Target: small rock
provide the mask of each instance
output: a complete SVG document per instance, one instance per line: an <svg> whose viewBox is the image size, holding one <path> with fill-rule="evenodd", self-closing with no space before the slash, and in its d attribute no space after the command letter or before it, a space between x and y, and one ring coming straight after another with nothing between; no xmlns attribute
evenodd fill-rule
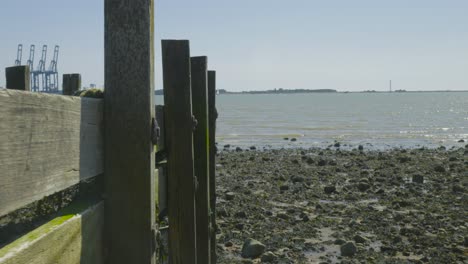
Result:
<svg viewBox="0 0 468 264"><path fill-rule="evenodd" d="M224 245L227 247L232 247L233 245L234 244L230 241L227 241Z"/></svg>
<svg viewBox="0 0 468 264"><path fill-rule="evenodd" d="M335 245L342 245L346 243L346 241L342 239L336 239L334 242Z"/></svg>
<svg viewBox="0 0 468 264"><path fill-rule="evenodd" d="M260 256L264 253L265 249L265 245L255 239L249 238L244 242L242 249L241 256L244 258L252 258L252 259L256 258Z"/></svg>
<svg viewBox="0 0 468 264"><path fill-rule="evenodd" d="M304 182L304 178L300 176L293 176L291 179L291 180L293 183L300 182Z"/></svg>
<svg viewBox="0 0 468 264"><path fill-rule="evenodd" d="M364 148L362 145L359 145L358 148L361 152Z"/></svg>
<svg viewBox="0 0 468 264"><path fill-rule="evenodd" d="M411 159L411 158L407 156L401 156L403 157L399 157L398 159L400 163L406 163L412 160Z"/></svg>
<svg viewBox="0 0 468 264"><path fill-rule="evenodd" d="M278 212L277 217L284 220L288 220L289 218L289 216L287 214L283 213L279 213Z"/></svg>
<svg viewBox="0 0 468 264"><path fill-rule="evenodd" d="M261 261L266 263L271 262L275 262L278 258L273 252L269 251L265 253L264 253L261 258Z"/></svg>
<svg viewBox="0 0 468 264"><path fill-rule="evenodd" d="M225 199L229 201L234 199L235 197L235 193L231 192L227 192L225 195Z"/></svg>
<svg viewBox="0 0 468 264"><path fill-rule="evenodd" d="M365 243L369 240L368 239L360 235L355 235L353 238L356 243L364 244Z"/></svg>
<svg viewBox="0 0 468 264"><path fill-rule="evenodd" d="M242 148L240 147L236 147L236 152L242 152Z"/></svg>
<svg viewBox="0 0 468 264"><path fill-rule="evenodd" d="M255 146L251 146L250 149L251 150L256 150L256 147Z"/></svg>
<svg viewBox="0 0 468 264"><path fill-rule="evenodd" d="M380 188L376 190L375 193L376 194L384 194L385 192L385 190Z"/></svg>
<svg viewBox="0 0 468 264"><path fill-rule="evenodd" d="M290 140L289 139L288 137L286 137L282 139L286 140Z"/></svg>
<svg viewBox="0 0 468 264"><path fill-rule="evenodd" d="M357 187L359 191L363 192L367 190L371 187L368 183L362 182L360 182Z"/></svg>
<svg viewBox="0 0 468 264"><path fill-rule="evenodd" d="M308 158L307 159L307 163L309 164L313 164L314 162L314 160L310 157Z"/></svg>
<svg viewBox="0 0 468 264"><path fill-rule="evenodd" d="M417 183L422 183L420 184L424 183L424 176L417 174L415 175L413 175L412 180L412 182Z"/></svg>
<svg viewBox="0 0 468 264"><path fill-rule="evenodd" d="M452 191L455 193L463 193L464 191L464 190L463 186L459 185L455 185L452 187Z"/></svg>
<svg viewBox="0 0 468 264"><path fill-rule="evenodd" d="M287 185L281 185L280 188L281 191L284 191L289 190L289 186Z"/></svg>
<svg viewBox="0 0 468 264"><path fill-rule="evenodd" d="M227 210L225 208L221 207L222 208L217 208L216 212L219 217L227 217L229 216Z"/></svg>
<svg viewBox="0 0 468 264"><path fill-rule="evenodd" d="M227 149L231 147L229 146L231 145L227 144L225 146L224 144L224 149Z"/></svg>
<svg viewBox="0 0 468 264"><path fill-rule="evenodd" d="M235 217L239 218L243 218L247 217L246 213L244 211L240 211L235 213Z"/></svg>
<svg viewBox="0 0 468 264"><path fill-rule="evenodd" d="M465 141L464 139L461 139L457 142L462 143L466 142Z"/></svg>
<svg viewBox="0 0 468 264"><path fill-rule="evenodd" d="M348 242L342 245L341 245L340 249L342 257L343 256L354 256L357 251L356 245L352 242Z"/></svg>
<svg viewBox="0 0 468 264"><path fill-rule="evenodd" d="M297 139L295 138L291 138L292 143L293 142L297 141Z"/></svg>
<svg viewBox="0 0 468 264"><path fill-rule="evenodd" d="M337 148L341 146L339 142L336 142L334 145L334 147L338 147Z"/></svg>
<svg viewBox="0 0 468 264"><path fill-rule="evenodd" d="M323 159L321 159L320 161L319 159L318 166L325 166L327 163L327 161Z"/></svg>
<svg viewBox="0 0 468 264"><path fill-rule="evenodd" d="M325 186L324 189L324 191L326 194L330 194L336 191L336 187L334 186Z"/></svg>
<svg viewBox="0 0 468 264"><path fill-rule="evenodd" d="M442 165L438 165L434 167L434 171L442 173L446 171L444 167Z"/></svg>

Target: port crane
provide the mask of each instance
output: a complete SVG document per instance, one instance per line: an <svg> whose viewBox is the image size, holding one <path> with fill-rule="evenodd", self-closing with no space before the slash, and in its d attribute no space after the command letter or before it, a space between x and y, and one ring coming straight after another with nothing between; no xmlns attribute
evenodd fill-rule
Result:
<svg viewBox="0 0 468 264"><path fill-rule="evenodd" d="M22 53L23 45L21 44L19 44L17 50L17 59L15 61L15 66L19 66L21 65L22 57Z"/></svg>
<svg viewBox="0 0 468 264"><path fill-rule="evenodd" d="M41 90L40 87L41 89L40 81L42 81L42 87L46 86L45 85L44 75L45 69L45 63L47 55L47 45L43 45L42 50L41 58L36 69L37 70L31 71L31 76L33 80L33 84L31 88L32 90L37 92Z"/></svg>
<svg viewBox="0 0 468 264"><path fill-rule="evenodd" d="M33 86L33 82L32 73L34 70L34 63L35 49L35 45L31 45L30 48L29 58L27 62L27 64L29 67L31 75L30 82L32 88Z"/></svg>
<svg viewBox="0 0 468 264"><path fill-rule="evenodd" d="M50 63L48 70L44 72L45 80L45 85L44 90L47 92L53 92L58 91L58 76L57 67L59 51L59 47L57 44L54 49L54 53L53 58Z"/></svg>
<svg viewBox="0 0 468 264"><path fill-rule="evenodd" d="M34 67L35 53L35 45L30 45L29 58L25 64L29 66L30 72L31 90L35 92L57 92L59 88L58 65L59 50L59 46L55 45L53 56L48 68L46 70L47 57L48 45L42 45L41 56L36 68ZM23 47L22 43L18 45L16 60L15 59L15 66L20 66L22 58Z"/></svg>

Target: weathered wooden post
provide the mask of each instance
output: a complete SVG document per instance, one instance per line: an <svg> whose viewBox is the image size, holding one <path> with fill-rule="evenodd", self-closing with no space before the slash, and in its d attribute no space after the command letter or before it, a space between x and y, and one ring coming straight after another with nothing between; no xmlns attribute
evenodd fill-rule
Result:
<svg viewBox="0 0 468 264"><path fill-rule="evenodd" d="M105 77L104 110L105 130L104 134L105 156L104 166L105 178L105 247L106 263L118 264L139 263L155 263L155 206L154 151L153 147L154 136L152 132L155 114L154 100L153 54L153 32L154 28L153 11L153 0L105 0Z"/></svg>
<svg viewBox="0 0 468 264"><path fill-rule="evenodd" d="M82 75L74 73L76 74L63 74L63 95L73 95L76 91L80 90L81 86L81 76Z"/></svg>
<svg viewBox="0 0 468 264"><path fill-rule="evenodd" d="M210 201L209 190L209 160L208 107L207 67L207 57L191 57L191 75L192 97L192 107L193 113L198 123L193 135L194 145L194 172L198 183L198 187L196 193L196 213L197 257L197 263L203 263L210 264L210 212L209 205Z"/></svg>
<svg viewBox="0 0 468 264"><path fill-rule="evenodd" d="M162 40L162 53L163 75L165 107L165 125L166 147L168 155L167 162L168 192L169 243L169 263L196 263L196 251L195 204L195 184L193 158L193 132L194 124L192 115L191 96L190 61L189 40Z"/></svg>
<svg viewBox="0 0 468 264"><path fill-rule="evenodd" d="M215 209L216 205L215 170L216 166L215 159L216 152L215 137L217 113L215 101L216 97L216 71L208 71L208 95L209 137L209 186L211 222L211 238L210 242L211 246L211 263L213 264L217 262L216 251L216 211Z"/></svg>
<svg viewBox="0 0 468 264"><path fill-rule="evenodd" d="M164 118L165 114L164 105L156 105L156 118L160 131L160 135L158 139L157 147L156 160L156 165L158 169L158 201L159 213L158 217L160 222L160 224L162 220L167 221L168 203L168 192L167 188L168 184L167 173L167 157L165 129ZM159 254L159 258L157 263L164 264L168 264L168 226L163 224L163 226L159 226L160 234Z"/></svg>
<svg viewBox="0 0 468 264"><path fill-rule="evenodd" d="M29 66L25 65L27 66L18 66L8 67L5 69L6 81L6 88L9 89L13 89L26 91L30 91L30 71Z"/></svg>
<svg viewBox="0 0 468 264"><path fill-rule="evenodd" d="M156 164L157 166L159 165L158 170L158 181L159 189L158 194L159 208L160 212L167 211L167 185L166 164ZM160 129L160 135L158 140L157 149L158 153L166 153L165 138L164 112L164 105L156 105L156 119ZM156 162L163 162L158 160L158 155L156 158ZM165 159L162 156L161 159Z"/></svg>

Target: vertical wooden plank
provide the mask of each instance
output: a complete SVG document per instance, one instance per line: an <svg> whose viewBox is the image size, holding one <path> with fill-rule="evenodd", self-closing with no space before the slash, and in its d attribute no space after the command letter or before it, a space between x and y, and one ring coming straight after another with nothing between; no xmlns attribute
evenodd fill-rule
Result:
<svg viewBox="0 0 468 264"><path fill-rule="evenodd" d="M158 187L159 185L158 196L159 208L160 214L167 211L167 183L166 166L160 166L158 169ZM164 110L164 105L156 105L156 118L158 125L160 129L160 135L158 139L157 148L158 153L166 153L165 138ZM162 160L164 155L160 155L163 157L160 157ZM158 160L158 157L155 158Z"/></svg>
<svg viewBox="0 0 468 264"><path fill-rule="evenodd" d="M190 60L189 40L162 40L162 53L163 75L165 107L165 119L166 147L168 155L167 162L168 192L169 243L169 253L170 263L196 263L196 252L195 207L195 192L193 158L193 132L191 97Z"/></svg>
<svg viewBox="0 0 468 264"><path fill-rule="evenodd" d="M155 205L154 152L151 138L152 124L155 113L154 101L153 52L153 0L105 0L105 94L104 98L105 136L105 213L106 263L118 264L139 263L155 263Z"/></svg>
<svg viewBox="0 0 468 264"><path fill-rule="evenodd" d="M165 114L164 105L156 105L156 118L158 125L160 129L160 135L158 139L157 145L156 162L159 162L158 169L158 197L159 213L158 217L159 221L167 221L167 208L168 204L167 202L168 198L167 191L168 182L166 165L168 164L163 162L167 160L167 152L165 144L165 125L164 118ZM164 264L168 264L168 230L167 226L159 226L160 235L159 254L158 258L157 263Z"/></svg>
<svg viewBox="0 0 468 264"><path fill-rule="evenodd" d="M6 88L9 89L13 89L27 91L31 91L30 86L30 71L29 66L25 65L27 66L18 66L8 67L5 69L6 81Z"/></svg>
<svg viewBox="0 0 468 264"><path fill-rule="evenodd" d="M211 248L211 263L213 264L217 262L216 251L216 210L215 212L216 202L215 174L216 164L215 158L216 152L215 138L216 126L216 121L218 114L216 108L216 71L208 71L208 90L209 132L209 192L210 196L211 230L211 238L210 242Z"/></svg>
<svg viewBox="0 0 468 264"><path fill-rule="evenodd" d="M209 182L209 167L208 124L208 99L207 76L207 57L191 57L191 75L192 97L192 106L193 114L197 121L197 126L193 134L194 146L194 173L198 183L196 193L196 213L197 257L197 263L203 263L210 264L210 237Z"/></svg>
<svg viewBox="0 0 468 264"><path fill-rule="evenodd" d="M63 95L73 95L76 91L80 90L81 86L81 76L82 75L74 73L76 74L63 74L63 91L62 89Z"/></svg>

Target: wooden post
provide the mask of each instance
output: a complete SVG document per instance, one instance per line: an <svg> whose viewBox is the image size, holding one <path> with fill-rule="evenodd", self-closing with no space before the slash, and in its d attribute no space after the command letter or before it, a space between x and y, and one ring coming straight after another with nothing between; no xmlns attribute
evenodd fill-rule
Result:
<svg viewBox="0 0 468 264"><path fill-rule="evenodd" d="M216 204L215 172L216 164L215 158L216 152L215 137L216 127L216 120L218 115L215 102L216 96L216 71L208 71L208 95L209 137L209 186L210 202L211 224L211 238L210 242L211 246L211 263L214 264L217 262L216 251L216 210L215 212Z"/></svg>
<svg viewBox="0 0 468 264"><path fill-rule="evenodd" d="M168 190L169 243L169 253L170 263L196 263L196 252L195 205L195 192L193 158L193 125L191 101L190 57L189 40L162 40L162 53L163 75L165 107L165 117L166 147L168 155L167 164Z"/></svg>
<svg viewBox="0 0 468 264"><path fill-rule="evenodd" d="M165 134L165 126L164 121L165 111L163 105L156 105L156 118L160 131L160 135L158 139L157 146L156 160L160 164L156 163L158 167L158 197L159 213L158 217L159 221L167 221L167 217L168 195L167 191L168 186L167 171L166 164L167 166L167 155L165 143L166 139ZM158 245L160 249L158 258L157 263L162 264L168 264L168 230L167 226L159 226L160 233L161 239L159 240L160 244ZM166 163L163 163L165 159Z"/></svg>
<svg viewBox="0 0 468 264"><path fill-rule="evenodd" d="M8 67L5 69L6 81L6 88L9 89L13 89L27 91L31 91L30 86L30 71L29 66L25 65L27 66L18 66Z"/></svg>
<svg viewBox="0 0 468 264"><path fill-rule="evenodd" d="M160 166L158 169L158 181L159 189L158 193L159 211L162 212L167 210L167 179L166 170L165 166ZM161 153L166 153L165 138L164 112L164 105L156 105L156 118L158 125L160 129L160 135L158 141L157 147L157 151Z"/></svg>
<svg viewBox="0 0 468 264"><path fill-rule="evenodd" d="M193 114L197 121L197 126L193 134L194 146L194 172L198 183L198 187L196 193L196 213L197 257L197 263L203 263L210 264L210 236L209 183L209 173L208 120L208 98L207 75L207 57L191 57L191 74L192 96L192 106Z"/></svg>
<svg viewBox="0 0 468 264"><path fill-rule="evenodd" d="M104 110L105 130L104 134L105 156L104 166L105 178L105 247L106 263L118 264L139 263L155 263L155 235L157 231L155 224L155 181L154 177L155 159L152 138L153 124L155 115L154 96L153 58L153 30L154 26L153 13L153 0L105 0L105 77Z"/></svg>
<svg viewBox="0 0 468 264"><path fill-rule="evenodd" d="M76 74L63 74L63 91L62 89L63 95L72 95L77 91L81 89L81 76L82 75L74 73Z"/></svg>

